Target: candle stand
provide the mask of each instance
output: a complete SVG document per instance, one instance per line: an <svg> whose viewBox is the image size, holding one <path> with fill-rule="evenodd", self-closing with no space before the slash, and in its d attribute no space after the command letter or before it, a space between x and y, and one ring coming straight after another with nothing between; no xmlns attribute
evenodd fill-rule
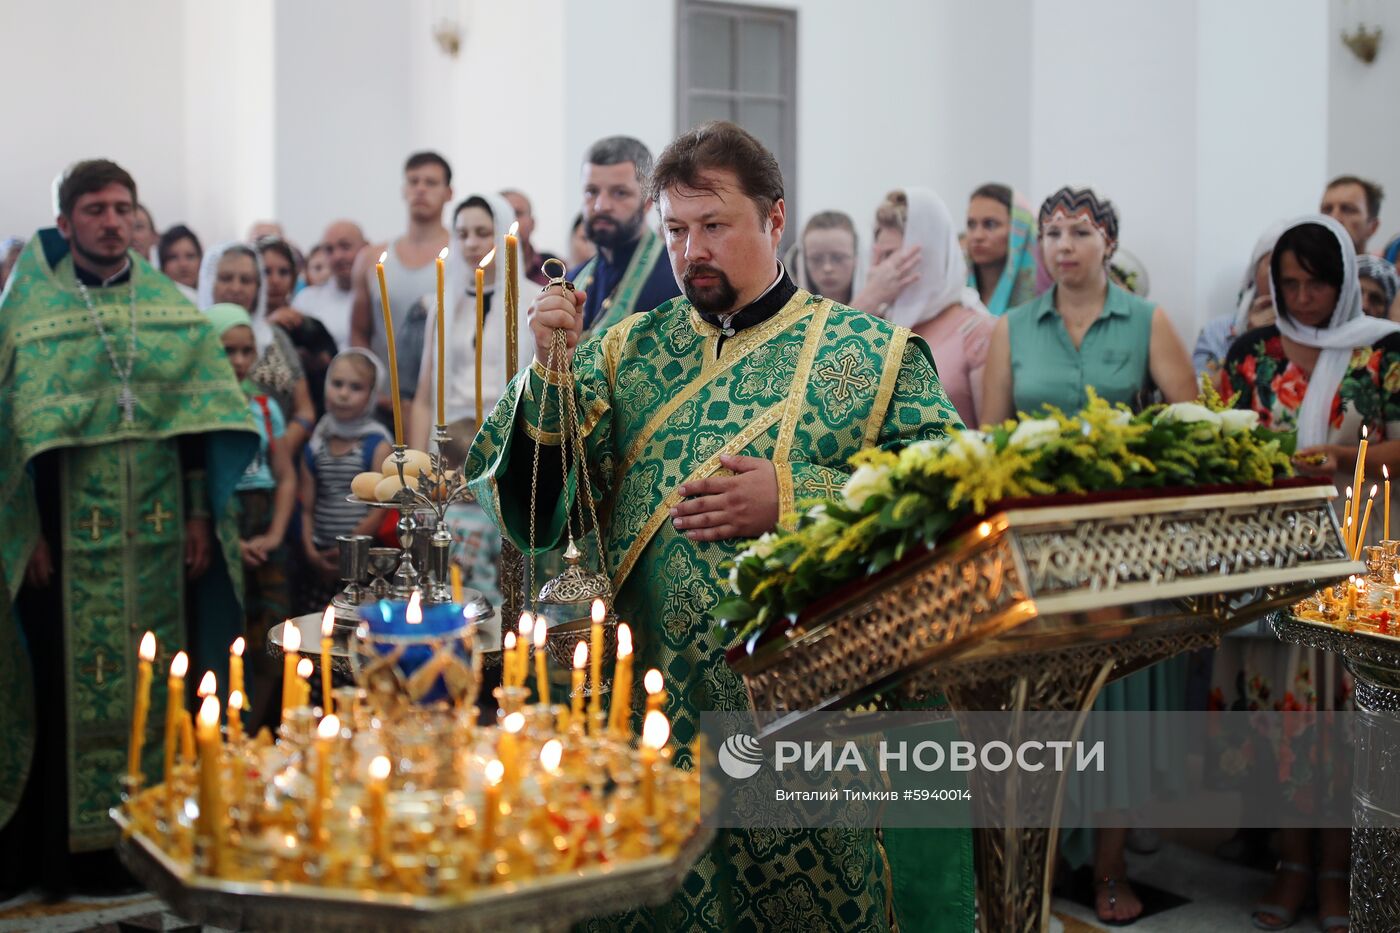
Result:
<svg viewBox="0 0 1400 933"><path fill-rule="evenodd" d="M1362 568L1349 559L1328 500L1337 494L1329 482L1289 481L1271 488L1195 494L1080 496L1073 503L1003 509L957 529L932 552L912 556L871 577L839 590L782 629L730 653L730 663L744 680L762 737L800 731L814 711L924 708L942 696L952 711L1078 712L1066 740L1074 741L1103 684L1176 654L1217 644L1223 632ZM1027 933L1048 929L1051 867L1058 828L1010 828L974 829L981 928L996 933ZM981 826L1008 826L1016 798L1045 800L1047 813L1063 792L1063 773L1047 770L1002 784L983 787L972 772L973 805L982 813Z"/></svg>

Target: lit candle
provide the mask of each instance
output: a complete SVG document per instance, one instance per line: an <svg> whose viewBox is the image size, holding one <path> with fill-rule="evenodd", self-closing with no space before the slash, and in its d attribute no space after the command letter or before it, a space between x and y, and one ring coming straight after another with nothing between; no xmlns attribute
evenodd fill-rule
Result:
<svg viewBox="0 0 1400 933"><path fill-rule="evenodd" d="M504 688L510 688L514 686L515 668L517 657L516 645L518 640L515 631L507 631L502 642L502 683Z"/></svg>
<svg viewBox="0 0 1400 933"><path fill-rule="evenodd" d="M589 703L589 719L592 729L596 732L601 729L601 679L604 647L603 640L603 625L607 612L606 606L601 599L594 599L591 606L590 651L590 671L591 693Z"/></svg>
<svg viewBox="0 0 1400 933"><path fill-rule="evenodd" d="M310 701L310 679L314 671L314 664L310 658L302 657L298 662L296 670L297 702L298 707L308 706Z"/></svg>
<svg viewBox="0 0 1400 933"><path fill-rule="evenodd" d="M519 223L513 221L505 238L506 255L504 272L506 281L504 286L506 319L505 327L506 341L506 377L508 381L515 376L518 366L518 283L517 279L518 233Z"/></svg>
<svg viewBox="0 0 1400 933"><path fill-rule="evenodd" d="M332 689L332 675L331 654L332 638L335 620L335 615L333 607L328 606L324 612L321 627L320 661L321 667L321 682L323 697L322 706L326 715L334 713Z"/></svg>
<svg viewBox="0 0 1400 933"><path fill-rule="evenodd" d="M644 721L641 744L642 786L643 806L645 815L650 819L656 819L655 768L660 749L664 747L669 736L670 728L667 720L663 713L654 710L647 713Z"/></svg>
<svg viewBox="0 0 1400 933"><path fill-rule="evenodd" d="M228 711L228 732L230 744L241 742L243 737L242 732L241 713L243 701L243 693L238 690L230 690L227 707Z"/></svg>
<svg viewBox="0 0 1400 933"><path fill-rule="evenodd" d="M445 361L445 320L444 301L445 279L445 262L449 250L445 246L439 253L436 261L437 355L437 425L445 425L445 396L444 383Z"/></svg>
<svg viewBox="0 0 1400 933"><path fill-rule="evenodd" d="M1352 545L1352 539L1350 531L1352 523L1353 507L1353 490L1350 485L1346 488L1343 519L1343 533L1347 552L1349 555Z"/></svg>
<svg viewBox="0 0 1400 933"><path fill-rule="evenodd" d="M625 733L630 723L630 699L632 675L633 646L630 628L626 623L618 623L618 645L609 722L610 731L617 733Z"/></svg>
<svg viewBox="0 0 1400 933"><path fill-rule="evenodd" d="M539 757L540 764L545 774L552 779L558 776L562 759L563 745L559 739L555 738L547 741L542 745Z"/></svg>
<svg viewBox="0 0 1400 933"><path fill-rule="evenodd" d="M573 660L573 668L571 684L571 726L582 728L585 724L583 718L583 698L585 671L588 661L588 644L581 638L576 645Z"/></svg>
<svg viewBox="0 0 1400 933"><path fill-rule="evenodd" d="M1374 483L1369 494L1363 517L1353 548L1352 559L1358 560L1365 545L1369 520L1377 491L1377 487Z"/></svg>
<svg viewBox="0 0 1400 933"><path fill-rule="evenodd" d="M1390 535L1390 494L1391 486L1388 473L1388 466L1383 465L1384 491L1384 525L1383 540L1391 540Z"/></svg>
<svg viewBox="0 0 1400 933"><path fill-rule="evenodd" d="M208 856L207 873L217 878L221 872L224 839L223 827L226 811L223 800L222 781L222 744L219 731L219 703L215 695L205 697L198 716L199 776L199 813L198 830L204 838Z"/></svg>
<svg viewBox="0 0 1400 933"><path fill-rule="evenodd" d="M482 367L483 363L484 315L485 268L494 258L495 252L494 248L483 257L475 271L475 332L474 355L475 387L475 412L476 424L479 428L484 419L483 380Z"/></svg>
<svg viewBox="0 0 1400 933"><path fill-rule="evenodd" d="M386 799L387 793L387 780L391 771L391 762L386 756L375 756L369 767L368 806L371 831L371 855L378 864L383 865L388 862L388 853L386 825L387 815Z"/></svg>
<svg viewBox="0 0 1400 933"><path fill-rule="evenodd" d="M283 625L284 668L283 675L282 708L282 719L286 721L289 711L296 706L296 671L302 639L299 627L294 621L289 619Z"/></svg>
<svg viewBox="0 0 1400 933"><path fill-rule="evenodd" d="M533 632L536 687L539 703L548 707L550 701L550 695L548 679L546 641L547 633L546 620L542 617L538 617Z"/></svg>
<svg viewBox="0 0 1400 933"><path fill-rule="evenodd" d="M240 635L233 642L230 649L229 665L230 681L230 692L237 691L244 697L245 709L246 707L246 690L244 678L244 663L245 639Z"/></svg>
<svg viewBox="0 0 1400 933"><path fill-rule="evenodd" d="M174 657L171 664L167 685L167 701L164 755L164 779L167 798L173 794L173 775L177 745L179 741L184 708L184 678L188 669L188 656L181 650Z"/></svg>
<svg viewBox="0 0 1400 933"><path fill-rule="evenodd" d="M525 725L525 716L519 712L513 712L503 720L497 748L497 756L503 766L507 787L514 787L519 782L519 734Z"/></svg>
<svg viewBox="0 0 1400 933"><path fill-rule="evenodd" d="M493 760L486 765L484 772L485 779L481 826L481 839L480 848L483 853L490 853L495 847L495 823L499 808L500 784L504 775L504 765L498 760Z"/></svg>
<svg viewBox="0 0 1400 933"><path fill-rule="evenodd" d="M328 805L331 785L332 767L332 741L338 737L340 729L339 719L334 715L328 715L319 723L315 745L316 766L315 785L315 794L308 817L310 843L315 851L319 851L324 844L323 835L324 812Z"/></svg>
<svg viewBox="0 0 1400 933"><path fill-rule="evenodd" d="M657 668L649 669L644 677L644 685L647 695L646 710L648 714L661 711L666 699L663 676Z"/></svg>
<svg viewBox="0 0 1400 933"><path fill-rule="evenodd" d="M530 650L533 640L534 618L527 610L521 613L518 625L517 653L516 686L524 687L528 675Z"/></svg>
<svg viewBox="0 0 1400 933"><path fill-rule="evenodd" d="M197 696L200 700L210 696L216 696L217 692L217 680L213 671L206 671L201 680L196 692Z"/></svg>
<svg viewBox="0 0 1400 933"><path fill-rule="evenodd" d="M188 710L182 710L180 715L181 737L181 758L182 764L193 766L196 759L196 738L192 718Z"/></svg>
<svg viewBox="0 0 1400 933"><path fill-rule="evenodd" d="M127 774L134 794L142 778L141 758L150 703L150 691L153 675L153 663L156 651L156 641L152 632L147 631L143 636L138 649L139 665L131 732L129 741Z"/></svg>
<svg viewBox="0 0 1400 933"><path fill-rule="evenodd" d="M404 445L403 434L401 404L399 389L395 338L393 329L392 316L384 270L384 263L387 258L387 251L382 253L376 265L376 269L381 298L381 307L386 335L388 354L388 365L390 378L395 434L395 445L400 446Z"/></svg>

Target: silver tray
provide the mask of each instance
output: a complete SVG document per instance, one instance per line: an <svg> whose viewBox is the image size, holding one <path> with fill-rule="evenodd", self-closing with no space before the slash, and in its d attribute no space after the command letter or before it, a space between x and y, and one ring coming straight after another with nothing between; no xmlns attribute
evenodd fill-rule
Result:
<svg viewBox="0 0 1400 933"><path fill-rule="evenodd" d="M293 883L228 881L193 875L187 866L175 862L141 833L127 835L129 824L124 814L115 808L108 812L124 833L117 845L118 856L134 877L164 901L181 918L224 928L307 933L311 931L542 931L566 929L576 921L666 902L712 840L714 829L700 824L672 858L656 856L612 866L491 887L454 897L426 897L331 889Z"/></svg>

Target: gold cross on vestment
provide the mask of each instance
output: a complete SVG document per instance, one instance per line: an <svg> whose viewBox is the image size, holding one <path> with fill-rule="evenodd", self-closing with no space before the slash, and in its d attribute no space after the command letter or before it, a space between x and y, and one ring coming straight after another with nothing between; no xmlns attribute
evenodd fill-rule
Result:
<svg viewBox="0 0 1400 933"><path fill-rule="evenodd" d="M855 371L861 361L857 355L842 354L839 358L839 362L829 359L825 360L814 368L813 372L824 381L834 381L836 385L832 392L833 396L842 402L852 399L852 388L865 391L871 387L872 379L868 373Z"/></svg>
<svg viewBox="0 0 1400 933"><path fill-rule="evenodd" d="M166 511L162 503L158 501L153 512L143 518L145 523L153 525L154 531L157 535L163 534L164 530L164 524L169 521L174 517L174 513Z"/></svg>
<svg viewBox="0 0 1400 933"><path fill-rule="evenodd" d="M89 532L89 537L92 542L100 542L103 537L102 530L115 527L116 521L104 518L101 509L93 506L90 518L81 520L77 523L77 527L81 530Z"/></svg>
<svg viewBox="0 0 1400 933"><path fill-rule="evenodd" d="M80 673L90 676L94 684L99 687L104 687L107 682L107 673L116 674L120 672L120 665L109 664L104 651L99 649L95 653L93 661L80 669Z"/></svg>
<svg viewBox="0 0 1400 933"><path fill-rule="evenodd" d="M837 499L841 497L844 487L844 483L833 479L823 471L804 484L804 493L809 492L814 497L830 499Z"/></svg>

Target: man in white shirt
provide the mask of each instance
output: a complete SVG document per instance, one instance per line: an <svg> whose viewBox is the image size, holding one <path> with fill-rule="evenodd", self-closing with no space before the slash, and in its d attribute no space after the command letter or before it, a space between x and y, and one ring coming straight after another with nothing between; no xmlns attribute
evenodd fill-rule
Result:
<svg viewBox="0 0 1400 933"><path fill-rule="evenodd" d="M338 220L328 226L322 239L332 271L332 277L320 285L306 287L294 296L292 308L320 321L334 339L338 348L343 350L351 346L351 315L354 298L352 274L356 257L367 244L359 225L347 220Z"/></svg>

